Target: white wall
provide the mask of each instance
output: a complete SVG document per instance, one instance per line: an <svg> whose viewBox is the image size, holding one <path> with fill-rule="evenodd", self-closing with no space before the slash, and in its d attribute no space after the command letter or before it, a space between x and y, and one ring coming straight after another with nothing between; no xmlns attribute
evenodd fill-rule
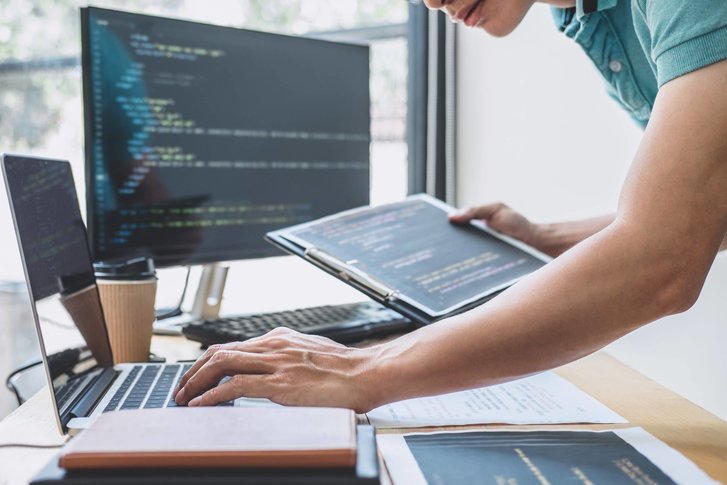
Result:
<svg viewBox="0 0 727 485"><path fill-rule="evenodd" d="M599 75L578 46L557 32L548 9L538 4L515 33L504 39L493 39L483 32L458 27L457 120L457 185L459 206L501 199L536 221L551 221L582 217L614 211L620 187L641 136L641 131L604 91ZM727 303L722 296L727 285L727 257L719 256L698 304L688 313L657 322L630 335L610 347L609 352L658 381L727 420Z"/></svg>

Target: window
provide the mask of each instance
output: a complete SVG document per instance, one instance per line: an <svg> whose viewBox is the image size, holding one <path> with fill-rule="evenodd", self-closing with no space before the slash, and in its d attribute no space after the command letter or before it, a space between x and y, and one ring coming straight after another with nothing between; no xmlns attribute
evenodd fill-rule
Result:
<svg viewBox="0 0 727 485"><path fill-rule="evenodd" d="M97 6L296 35L307 35L343 41L369 43L371 48L372 186L372 203L381 203L403 198L407 192L406 112L407 106L407 30L408 4L399 0L217 0L213 8L199 0L107 0L93 3ZM85 197L83 178L83 134L80 55L79 1L55 0L0 0L3 17L0 21L0 148L4 151L67 159L72 163L80 198ZM0 279L22 280L22 273L18 264L0 264ZM0 241L1 255L16 254L14 238L6 233ZM6 208L0 212L0 223L9 228L10 220Z"/></svg>

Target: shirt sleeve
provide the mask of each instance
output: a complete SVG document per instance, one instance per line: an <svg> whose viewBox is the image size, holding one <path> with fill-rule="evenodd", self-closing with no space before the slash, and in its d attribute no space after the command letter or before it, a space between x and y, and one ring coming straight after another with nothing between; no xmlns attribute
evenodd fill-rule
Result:
<svg viewBox="0 0 727 485"><path fill-rule="evenodd" d="M634 0L636 5L635 22L643 21L648 32L650 52L647 52L656 66L658 86L660 86L673 79L711 64L727 59L727 0Z"/></svg>

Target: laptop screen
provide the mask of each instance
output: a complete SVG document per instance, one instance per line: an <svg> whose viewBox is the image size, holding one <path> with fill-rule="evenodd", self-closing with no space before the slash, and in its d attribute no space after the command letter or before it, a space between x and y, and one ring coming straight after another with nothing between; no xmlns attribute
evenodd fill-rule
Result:
<svg viewBox="0 0 727 485"><path fill-rule="evenodd" d="M87 241L69 162L3 155L4 174L32 303L34 307L39 338L53 389L57 409L62 412L64 394L68 392L69 376L78 375L98 365L105 367L112 365L112 356ZM80 354L82 362L76 362Z"/></svg>

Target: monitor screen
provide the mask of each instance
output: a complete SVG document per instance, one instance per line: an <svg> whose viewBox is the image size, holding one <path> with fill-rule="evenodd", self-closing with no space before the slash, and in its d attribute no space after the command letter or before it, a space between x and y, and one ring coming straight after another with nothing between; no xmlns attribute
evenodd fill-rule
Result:
<svg viewBox="0 0 727 485"><path fill-rule="evenodd" d="M369 203L369 53L366 47L86 7L82 12L83 61L88 225L93 256L96 260L151 256L159 266L223 261L281 254L263 239L265 232Z"/></svg>

